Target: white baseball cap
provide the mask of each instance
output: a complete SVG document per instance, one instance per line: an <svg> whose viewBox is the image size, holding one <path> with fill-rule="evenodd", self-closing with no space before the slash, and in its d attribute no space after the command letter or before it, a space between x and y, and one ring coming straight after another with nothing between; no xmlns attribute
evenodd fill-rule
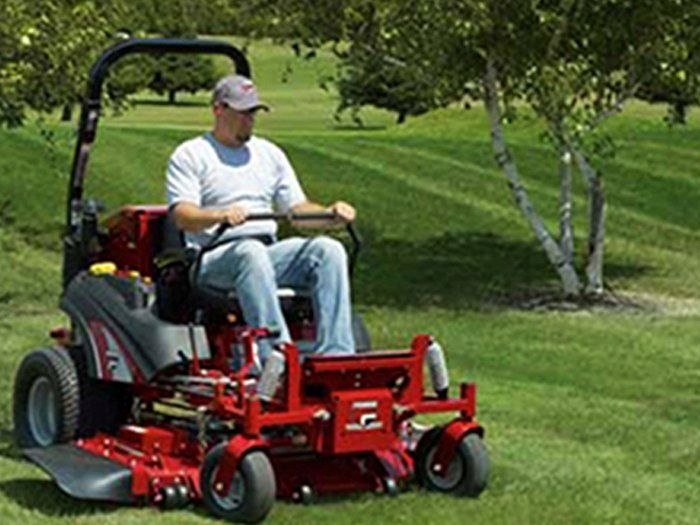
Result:
<svg viewBox="0 0 700 525"><path fill-rule="evenodd" d="M238 111L247 111L255 109L261 109L270 110L269 106L260 100L254 83L248 78L238 74L225 76L217 82L213 92L212 102L224 104Z"/></svg>

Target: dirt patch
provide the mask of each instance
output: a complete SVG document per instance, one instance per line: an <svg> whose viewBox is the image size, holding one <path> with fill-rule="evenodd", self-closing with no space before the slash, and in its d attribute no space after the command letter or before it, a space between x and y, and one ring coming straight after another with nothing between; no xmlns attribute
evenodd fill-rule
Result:
<svg viewBox="0 0 700 525"><path fill-rule="evenodd" d="M700 315L700 299L676 297L644 293L613 291L607 290L601 295L588 295L575 298L567 297L558 291L550 290L523 290L497 297L492 302L493 307L538 312L559 312L618 313L639 313L675 316L693 316Z"/></svg>
<svg viewBox="0 0 700 525"><path fill-rule="evenodd" d="M700 299L694 298L681 298L672 296L642 293L628 293L627 296L632 298L643 306L643 310L648 311L652 311L664 315L679 317L685 317L700 316Z"/></svg>
<svg viewBox="0 0 700 525"><path fill-rule="evenodd" d="M495 302L497 306L526 311L547 312L615 311L617 312L632 311L636 312L644 309L643 305L625 296L615 293L607 292L598 296L568 297L558 291L548 290L522 290L499 297Z"/></svg>

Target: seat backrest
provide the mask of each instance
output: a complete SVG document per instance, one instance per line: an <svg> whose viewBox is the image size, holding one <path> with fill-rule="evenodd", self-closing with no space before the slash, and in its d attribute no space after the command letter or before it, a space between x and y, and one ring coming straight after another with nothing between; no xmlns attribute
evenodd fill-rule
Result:
<svg viewBox="0 0 700 525"><path fill-rule="evenodd" d="M173 214L172 209L169 209L167 214L163 217L161 227L161 233L156 254L169 250L176 250L185 248L184 234L176 225Z"/></svg>
<svg viewBox="0 0 700 525"><path fill-rule="evenodd" d="M193 260L186 247L183 233L177 226L170 208L167 213L161 219L159 239L156 245L154 261L156 269L156 314L163 320L176 323L183 323L188 321L192 311L191 300L191 287L189 281L189 268Z"/></svg>

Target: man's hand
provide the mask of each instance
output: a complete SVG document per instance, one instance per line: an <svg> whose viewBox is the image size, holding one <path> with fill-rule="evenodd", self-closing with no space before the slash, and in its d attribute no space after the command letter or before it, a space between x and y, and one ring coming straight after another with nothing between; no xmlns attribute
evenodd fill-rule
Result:
<svg viewBox="0 0 700 525"><path fill-rule="evenodd" d="M347 203L342 201L338 201L329 206L328 210L334 212L338 220L342 221L344 223L349 223L355 220L356 215L356 211L354 207Z"/></svg>
<svg viewBox="0 0 700 525"><path fill-rule="evenodd" d="M220 222L231 226L235 226L241 224L246 221L248 214L246 210L242 207L234 204L225 210L221 210Z"/></svg>
<svg viewBox="0 0 700 525"><path fill-rule="evenodd" d="M341 201L338 201L328 207L309 201L305 201L292 208L292 213L302 215L308 213L310 214L322 212L331 212L335 217L331 220L327 219L311 220L302 220L292 221L292 225L296 228L320 228L339 227L344 224L352 222L356 216L356 212L353 206Z"/></svg>

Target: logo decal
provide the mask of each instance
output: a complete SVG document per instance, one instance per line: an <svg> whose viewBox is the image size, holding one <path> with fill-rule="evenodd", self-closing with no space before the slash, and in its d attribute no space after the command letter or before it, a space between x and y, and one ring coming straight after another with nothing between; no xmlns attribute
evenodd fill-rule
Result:
<svg viewBox="0 0 700 525"><path fill-rule="evenodd" d="M377 411L378 405L378 401L358 401L352 403L349 419L345 426L346 431L364 431L377 430L383 428L383 424L379 419Z"/></svg>

